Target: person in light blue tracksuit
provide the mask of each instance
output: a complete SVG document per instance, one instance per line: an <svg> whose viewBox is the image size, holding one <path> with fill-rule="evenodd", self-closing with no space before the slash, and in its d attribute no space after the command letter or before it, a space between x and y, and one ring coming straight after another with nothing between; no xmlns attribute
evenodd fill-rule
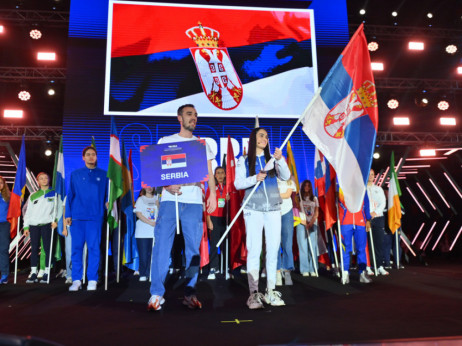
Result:
<svg viewBox="0 0 462 346"><path fill-rule="evenodd" d="M85 167L76 170L71 173L69 189L67 195L65 217L66 215L66 225L71 226L70 231L72 235L72 284L69 290L76 291L80 289L82 285L81 281L83 273L82 256L84 244L87 243L88 251L88 268L87 272L88 282L87 290L96 290L100 253L101 231L104 218L105 208L105 203L107 200L107 193L108 181L105 171L96 167L97 161L97 154L96 149L90 146L83 149L83 159L85 163Z"/></svg>

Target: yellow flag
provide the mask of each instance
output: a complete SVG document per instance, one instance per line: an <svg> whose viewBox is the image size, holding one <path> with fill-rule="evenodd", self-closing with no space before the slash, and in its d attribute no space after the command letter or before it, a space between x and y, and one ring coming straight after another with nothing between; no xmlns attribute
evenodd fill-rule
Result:
<svg viewBox="0 0 462 346"><path fill-rule="evenodd" d="M295 182L296 188L296 192L298 192L299 188L299 183L298 176L297 172L294 158L293 153L291 147L290 141L288 141L287 146L287 163L291 173L293 175Z"/></svg>

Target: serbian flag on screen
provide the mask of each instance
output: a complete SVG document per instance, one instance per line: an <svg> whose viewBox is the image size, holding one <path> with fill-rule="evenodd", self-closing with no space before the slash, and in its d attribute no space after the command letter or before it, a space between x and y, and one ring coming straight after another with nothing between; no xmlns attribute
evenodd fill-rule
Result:
<svg viewBox="0 0 462 346"><path fill-rule="evenodd" d="M113 2L109 15L109 66L106 89L107 112L128 112L146 115L166 115L176 111L179 106L186 103L200 104L200 114L249 114L262 113L299 115L306 106L306 99L312 97L317 83L313 79L313 54L310 11L304 10L275 10L232 8L196 5L124 3ZM212 86L232 83L238 92L230 94L238 101L226 107L214 101L210 88L214 89L225 104L225 95L221 86L219 91ZM213 58L207 62L203 59L210 55L213 49L195 39L195 33L206 38L211 32L217 39Z"/></svg>
<svg viewBox="0 0 462 346"><path fill-rule="evenodd" d="M26 184L26 167L25 138L23 134L19 158L18 161L17 168L13 190L11 194L9 207L7 215L7 219L11 226L10 229L10 234L12 239L16 237L17 233L18 218L20 217L21 213L21 202L24 196Z"/></svg>
<svg viewBox="0 0 462 346"><path fill-rule="evenodd" d="M363 24L361 24L323 82L312 102L306 109L303 115L303 129L315 146L320 150L336 171L339 184L344 193L346 206L351 213L359 212L363 203L369 173L371 165L378 125L378 112L376 91L366 39L363 30Z"/></svg>
<svg viewBox="0 0 462 346"><path fill-rule="evenodd" d="M326 230L332 227L332 226L337 220L336 214L335 185L336 174L335 171L321 152L316 147L315 152L315 186L318 196L319 204L326 223Z"/></svg>

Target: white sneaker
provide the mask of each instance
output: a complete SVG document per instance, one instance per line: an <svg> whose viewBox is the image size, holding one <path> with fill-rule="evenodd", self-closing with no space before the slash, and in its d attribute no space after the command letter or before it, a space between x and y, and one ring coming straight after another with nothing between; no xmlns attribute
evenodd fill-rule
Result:
<svg viewBox="0 0 462 346"><path fill-rule="evenodd" d="M360 275L360 279L358 280L362 283L371 283L372 281L367 274L366 271L363 271Z"/></svg>
<svg viewBox="0 0 462 346"><path fill-rule="evenodd" d="M271 290L272 289L267 289L267 291L264 297L264 301L268 304L272 305L273 306L284 306L285 304L285 302L281 299L281 295L282 295L279 291Z"/></svg>
<svg viewBox="0 0 462 346"><path fill-rule="evenodd" d="M71 286L69 287L69 291L77 291L81 289L82 288L82 284L80 280L77 280L73 281Z"/></svg>
<svg viewBox="0 0 462 346"><path fill-rule="evenodd" d="M283 285L282 280L282 276L281 271L277 271L276 274L276 286L281 286Z"/></svg>
<svg viewBox="0 0 462 346"><path fill-rule="evenodd" d="M375 274L374 271L372 271L371 267L366 267L366 269L367 275L372 276Z"/></svg>
<svg viewBox="0 0 462 346"><path fill-rule="evenodd" d="M45 270L41 269L40 269L37 275L38 280L39 279L43 279L42 278L45 273Z"/></svg>
<svg viewBox="0 0 462 346"><path fill-rule="evenodd" d="M89 282L88 280L87 291L95 291L97 288L97 281L91 280Z"/></svg>
<svg viewBox="0 0 462 346"><path fill-rule="evenodd" d="M165 302L165 300L163 297L156 295L152 295L148 303L147 310L150 311L156 311L161 310L162 306Z"/></svg>
<svg viewBox="0 0 462 346"><path fill-rule="evenodd" d="M132 275L136 276L140 275L139 271L134 271L134 274Z"/></svg>
<svg viewBox="0 0 462 346"><path fill-rule="evenodd" d="M210 272L207 278L209 280L215 280L216 278L216 276L214 272Z"/></svg>
<svg viewBox="0 0 462 346"><path fill-rule="evenodd" d="M310 276L314 277L318 277L317 276L316 272L310 272L310 274L309 272Z"/></svg>
<svg viewBox="0 0 462 346"><path fill-rule="evenodd" d="M247 301L247 305L249 308L250 309L260 309L264 307L262 301L264 299L264 295L263 294L256 291L249 296L249 297Z"/></svg>
<svg viewBox="0 0 462 346"><path fill-rule="evenodd" d="M140 282L144 282L147 281L147 277L145 276L140 276L139 280Z"/></svg>
<svg viewBox="0 0 462 346"><path fill-rule="evenodd" d="M66 278L65 284L72 284L73 282L72 283L72 278L70 277L68 278Z"/></svg>
<svg viewBox="0 0 462 346"><path fill-rule="evenodd" d="M302 272L302 276L305 277L309 277L310 276L309 272Z"/></svg>
<svg viewBox="0 0 462 346"><path fill-rule="evenodd" d="M389 275L389 272L384 269L383 266L380 266L378 269L378 273L381 275Z"/></svg>
<svg viewBox="0 0 462 346"><path fill-rule="evenodd" d="M341 283L344 284L342 285L349 284L350 280L349 279L349 272L347 271L343 271L343 275L341 279Z"/></svg>

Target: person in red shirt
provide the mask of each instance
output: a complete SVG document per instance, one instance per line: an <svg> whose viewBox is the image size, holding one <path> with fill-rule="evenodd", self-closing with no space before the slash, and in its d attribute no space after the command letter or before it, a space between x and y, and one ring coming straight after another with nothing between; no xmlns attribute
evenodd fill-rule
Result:
<svg viewBox="0 0 462 346"><path fill-rule="evenodd" d="M225 231L227 226L226 213L226 204L229 199L229 194L227 193L225 180L226 176L225 169L220 166L216 167L214 174L216 189L216 197L217 207L211 214L207 213L207 226L209 230L209 239L211 252L210 253L210 269L208 277L209 280L213 280L216 278L216 274L220 273L219 268L219 262L218 251L216 251L216 246ZM206 199L208 199L211 190L207 189L206 195ZM222 244L220 247L220 254L223 250Z"/></svg>

